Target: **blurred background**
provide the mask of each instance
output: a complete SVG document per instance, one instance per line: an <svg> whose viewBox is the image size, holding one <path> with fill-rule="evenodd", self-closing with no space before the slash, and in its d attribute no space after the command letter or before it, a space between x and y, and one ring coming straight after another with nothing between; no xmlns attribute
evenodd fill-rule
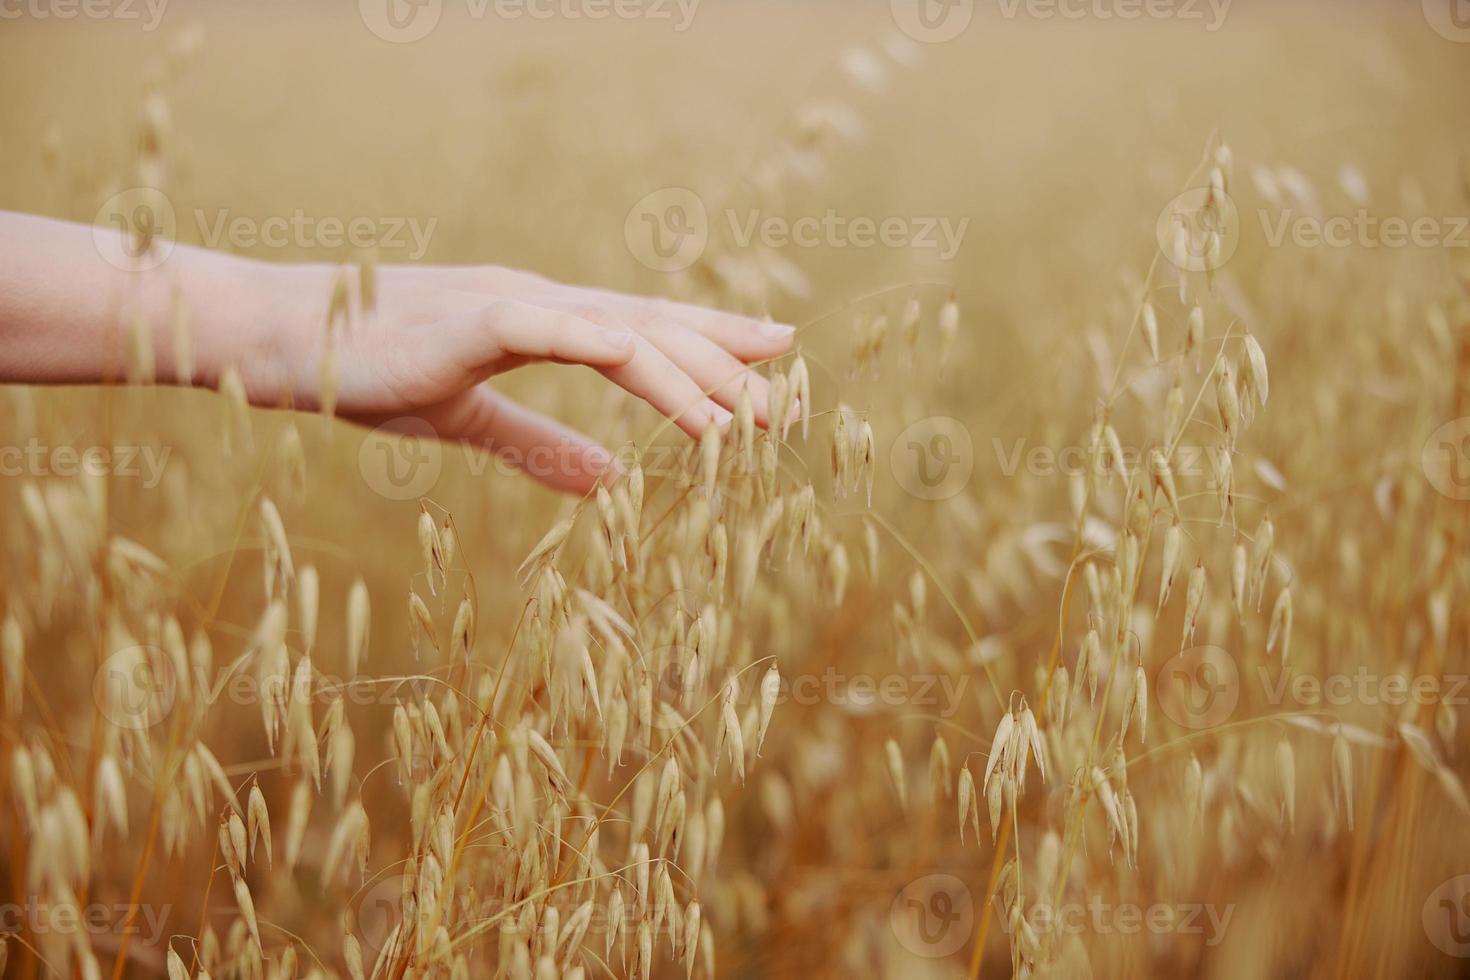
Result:
<svg viewBox="0 0 1470 980"><path fill-rule="evenodd" d="M794 323L824 416L784 464L817 489L832 550L843 540L852 584L835 604L817 572L782 567L733 618L747 660L777 656L783 675L819 677L824 664L909 683L898 703L863 706L839 695L782 705L747 785L726 787L724 855L697 886L721 976L1466 976L1470 944L1462 691L1470 650L1466 563L1470 306L1470 12L1463 0L1327 4L1254 0L851 2L746 0L259 2L0 0L0 208L107 225L127 189L148 185L167 203L170 238L275 262L497 264L628 292L679 297ZM321 650L343 648L347 588L360 575L374 598L375 672L419 670L401 592L426 589L415 533L422 498L453 518L463 566L430 611L447 636L468 576L491 664L517 643L521 557L579 505L455 448L382 449L365 431L281 412L252 412L245 425L211 392L116 388L46 390L6 387L0 444L51 446L50 464L4 473L0 594L29 637L25 706L6 722L5 744L88 745L97 639L84 597L36 599L40 540L26 522L25 487L57 484L55 446L134 448L142 476L108 479L107 528L160 556L184 624L207 623L221 665L246 648L262 609L256 501L276 500L297 556L322 575ZM1044 712L1058 646L1080 692L1078 649L1095 617L1073 539L1109 555L1127 515L1124 479L1078 508L1078 473L1056 460L1091 458L1093 421L1105 414L1137 462L1158 444L1174 383L1203 420L1193 463L1173 462L1189 521L1171 613L1146 541L1133 647L1113 649L1089 730L1139 724L1126 679L1147 668L1148 749L1127 738L1135 840L1126 859L1095 807L1078 832L1073 801L1104 762L1055 737L1044 788L1033 771L1010 852L993 843L982 771L1007 690ZM218 813L138 874L149 779L130 782L132 836L92 858L92 896L168 905L168 935L195 937L215 921L223 944L236 912L225 885L202 876ZM362 930L362 888L333 893L273 872L255 881L268 970L285 970L282 944L302 944L297 970L350 975L339 932ZM616 446L652 433L659 420L609 386L537 367L494 382ZM372 868L391 867L413 849L409 791L362 774L393 757L390 705L356 705L358 794L373 819ZM1270 399L1236 445L1230 519L1222 518L1213 358L1249 332L1270 363ZM1199 632L1236 664L1232 710L1203 722L1187 707L1199 675L1170 673L1187 569L1210 566ZM259 775L279 826L296 776L268 747L251 709L219 712L199 729L238 790ZM1095 897L1107 908L1036 953L1007 912L1008 858L1083 909ZM871 495L835 496L828 424L837 406L860 413L876 434ZM1219 253L1175 253L1175 218L1199 211L1215 170L1230 208ZM1288 586L1296 603L1292 670L1313 680L1360 676L1331 704L1295 689L1274 641L1273 603ZM1232 597L1234 546L1256 549L1263 518L1275 523L1254 612ZM981 843L955 837L956 778L973 768ZM6 815L8 902L29 904L21 829ZM160 975L169 940L154 938L117 960L131 976ZM1381 696L1386 677L1432 679L1434 696L1406 705ZM468 975L515 974L493 936ZM677 485L683 444L665 435L671 471L650 478L650 498ZM1294 744L1292 827L1283 818L1281 742ZM307 829L308 853L327 848L336 824L323 808ZM1184 349L1197 303L1208 325L1205 357ZM1148 300L1164 352L1147 355L1139 301ZM1119 924L1123 908L1165 911L1158 927ZM13 944L6 975L48 974ZM910 299L923 311L916 342L898 339ZM891 743L913 799L895 805ZM625 963L586 958L588 974L632 975ZM103 935L91 941L106 972L120 944ZM613 808L620 782L594 783L588 795ZM917 677L952 701L917 703ZM251 975L228 954L212 975ZM942 736L945 777L926 776Z"/></svg>

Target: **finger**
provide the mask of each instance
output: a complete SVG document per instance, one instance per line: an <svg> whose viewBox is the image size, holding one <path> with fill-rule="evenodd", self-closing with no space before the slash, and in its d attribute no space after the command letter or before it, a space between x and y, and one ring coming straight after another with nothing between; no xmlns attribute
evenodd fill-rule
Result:
<svg viewBox="0 0 1470 980"><path fill-rule="evenodd" d="M443 438L457 441L490 453L551 489L580 495L590 492L600 480L614 480L622 471L611 452L583 434L521 405L484 385L470 389L450 401L418 413Z"/></svg>
<svg viewBox="0 0 1470 980"><path fill-rule="evenodd" d="M581 301L605 305L613 312L620 313L634 329L653 324L693 330L742 361L749 362L771 359L787 353L794 343L795 328L788 325L664 299L631 296L610 291L564 286Z"/></svg>
<svg viewBox="0 0 1470 980"><path fill-rule="evenodd" d="M636 354L624 365L600 369L607 378L647 402L691 437L698 438L712 421L721 430L731 422L732 413L707 397L696 382L654 345L643 337L635 337Z"/></svg>
<svg viewBox="0 0 1470 980"><path fill-rule="evenodd" d="M569 312L503 298L477 310L452 317L445 325L451 344L472 362L473 367L494 369L501 361L552 360L604 368L625 364L634 354L634 334L624 326L610 322L601 326Z"/></svg>
<svg viewBox="0 0 1470 980"><path fill-rule="evenodd" d="M676 366L690 377L700 389L718 404L731 411L736 410L742 390L749 391L755 422L763 427L768 423L769 382L725 350L696 332L686 329L657 323L645 325L638 331ZM602 325L620 322L603 308L582 304L569 311Z"/></svg>

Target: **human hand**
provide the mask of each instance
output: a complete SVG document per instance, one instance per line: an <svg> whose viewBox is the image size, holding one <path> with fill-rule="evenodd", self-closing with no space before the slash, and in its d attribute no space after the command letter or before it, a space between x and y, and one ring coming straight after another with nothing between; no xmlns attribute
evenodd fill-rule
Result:
<svg viewBox="0 0 1470 980"><path fill-rule="evenodd" d="M348 288L350 326L337 329L338 414L366 425L404 426L404 419L423 420L439 435L516 459L554 459L556 464L525 467L534 477L558 489L584 494L614 464L611 452L584 436L480 383L487 378L535 361L585 365L647 402L695 438L712 422L721 429L729 422L742 390L748 390L757 425L767 425L768 382L746 365L783 354L792 346L792 328L690 305L559 284L539 276L493 267L432 268L390 266L377 269L374 309L361 310L358 288ZM336 269L311 267L282 270L306 308L324 306ZM297 376L292 387L312 400L314 378Z"/></svg>
<svg viewBox="0 0 1470 980"><path fill-rule="evenodd" d="M701 307L555 283L540 276L496 267L383 267L376 270L372 308L363 309L357 268L263 262L172 243L162 260L134 270L117 258L137 253L94 236L112 233L43 218L0 213L0 381L94 383L124 375L130 342L123 332L139 321L149 328L150 377L163 382L218 387L227 370L237 370L251 403L316 411L327 401L322 370L330 329L335 368L334 412L364 425L404 426L419 419L441 437L505 455L555 489L584 494L615 466L610 451L549 417L527 410L481 382L536 360L587 366L649 403L691 436L728 424L743 390L748 390L756 423L767 426L768 383L747 365L781 355L791 348L793 328ZM180 303L189 329L188 351L172 330ZM333 294L345 298L345 316L333 316ZM537 457L556 461L551 466L523 466Z"/></svg>

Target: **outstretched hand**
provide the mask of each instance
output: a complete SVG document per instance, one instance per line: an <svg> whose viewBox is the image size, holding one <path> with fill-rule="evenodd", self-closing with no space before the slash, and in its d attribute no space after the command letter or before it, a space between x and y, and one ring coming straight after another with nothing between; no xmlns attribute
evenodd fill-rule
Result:
<svg viewBox="0 0 1470 980"><path fill-rule="evenodd" d="M356 267L340 289L338 266L268 263L172 243L144 269L131 268L123 233L0 211L0 381L93 383L122 376L128 368L129 330L138 322L147 327L152 377L161 382L218 386L229 368L237 370L252 404L317 410L327 399L321 370L331 320L336 414L365 425L404 425L419 419L440 436L523 461L549 449L557 465L530 474L556 489L583 494L617 467L610 451L559 422L518 405L481 382L516 367L537 361L586 365L640 398L696 438L711 423L724 428L747 390L757 425L767 426L768 383L748 365L789 351L794 331L788 326L685 304L559 284L536 275L495 267L384 266L375 271L371 309L363 309ZM334 294L346 301L345 317L329 317ZM176 330L181 321L188 324L187 345Z"/></svg>

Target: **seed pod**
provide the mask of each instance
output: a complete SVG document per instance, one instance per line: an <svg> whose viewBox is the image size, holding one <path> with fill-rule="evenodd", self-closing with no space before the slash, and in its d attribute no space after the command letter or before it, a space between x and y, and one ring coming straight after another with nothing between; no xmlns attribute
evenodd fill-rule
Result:
<svg viewBox="0 0 1470 980"><path fill-rule="evenodd" d="M777 666L773 663L763 677L760 692L759 723L756 744L756 753L758 756L766 734L779 693L781 678Z"/></svg>
<svg viewBox="0 0 1470 980"><path fill-rule="evenodd" d="M1177 519L1170 525L1165 534L1162 552L1162 563L1157 610L1161 611L1171 592L1173 582L1177 574L1182 548L1182 530L1181 525Z"/></svg>
<svg viewBox="0 0 1470 980"><path fill-rule="evenodd" d="M431 595L437 595L437 582L443 571L442 553L437 524L427 511L420 511L417 527L418 541L421 561L429 583Z"/></svg>
<svg viewBox="0 0 1470 980"><path fill-rule="evenodd" d="M738 400L735 416L735 431L736 443L740 456L742 473L747 474L755 471L755 426L753 408L748 387L742 386Z"/></svg>
<svg viewBox="0 0 1470 980"><path fill-rule="evenodd" d="M1168 459L1162 451L1156 448L1151 453L1151 464L1152 475L1155 487L1163 493L1177 521L1181 518L1177 492L1172 470Z"/></svg>
<svg viewBox="0 0 1470 980"><path fill-rule="evenodd" d="M258 924L256 918L254 904L248 886L243 878L237 877L234 881L234 890L236 901L255 947L259 951L261 943Z"/></svg>
<svg viewBox="0 0 1470 980"><path fill-rule="evenodd" d="M961 771L957 793L958 819L960 841L962 845L967 815L971 819L975 838L978 845L980 839L979 830L979 816L980 808L973 777L967 763Z"/></svg>
<svg viewBox="0 0 1470 980"><path fill-rule="evenodd" d="M808 439L811 414L811 393L809 369L803 357L798 353L794 360L790 371L789 380L791 394L795 401L792 408L799 413L803 440Z"/></svg>
<svg viewBox="0 0 1470 980"><path fill-rule="evenodd" d="M1233 447L1240 426L1240 408L1233 375L1229 361L1222 355L1216 360L1215 378L1216 402L1221 427L1227 448Z"/></svg>
<svg viewBox="0 0 1470 980"><path fill-rule="evenodd" d="M1004 791L1005 778L1003 776L987 782L986 795L989 820L992 832L992 843L997 839L999 821L1001 816Z"/></svg>
<svg viewBox="0 0 1470 980"><path fill-rule="evenodd" d="M937 736L931 747L929 762L929 779L932 801L937 805L941 798L947 798L951 793L948 771L950 764L949 750L943 736Z"/></svg>
<svg viewBox="0 0 1470 980"><path fill-rule="evenodd" d="M367 658L369 647L370 615L370 597L365 583L359 576L350 588L348 599L347 622L347 657L350 676L357 676L359 665Z"/></svg>
<svg viewBox="0 0 1470 980"><path fill-rule="evenodd" d="M847 425L847 412L844 406L838 406L832 438L831 466L834 488L834 499L845 496L851 485L852 447Z"/></svg>
<svg viewBox="0 0 1470 980"><path fill-rule="evenodd" d="M314 566L308 565L301 569L296 582L299 614L300 621L299 626L304 651L310 653L314 645L317 631L319 600L319 576Z"/></svg>
<svg viewBox="0 0 1470 980"><path fill-rule="evenodd" d="M1265 406L1269 392L1269 381L1265 356L1256 338L1251 334L1246 334L1244 340L1247 357L1244 366L1243 376L1247 389L1254 397L1261 408Z"/></svg>
<svg viewBox="0 0 1470 980"><path fill-rule="evenodd" d="M1077 668L1076 668L1079 679L1085 678L1089 688L1089 702L1095 704L1100 669L1101 645L1099 635L1095 629L1090 629L1085 637L1079 653Z"/></svg>
<svg viewBox="0 0 1470 980"><path fill-rule="evenodd" d="M1354 807L1352 762L1350 750L1339 726L1333 740L1332 751L1332 762L1333 766L1332 785L1334 805L1344 809L1349 832L1354 829Z"/></svg>
<svg viewBox="0 0 1470 980"><path fill-rule="evenodd" d="M1247 582L1247 557L1244 543L1236 543L1232 553L1231 580L1231 598L1238 617L1243 617Z"/></svg>
<svg viewBox="0 0 1470 980"><path fill-rule="evenodd" d="M1015 724L1015 719L1011 712L1007 710L998 724L993 737L982 780L983 785L989 786L991 775L1000 764L1003 756L1009 755L1009 747Z"/></svg>
<svg viewBox="0 0 1470 980"><path fill-rule="evenodd" d="M906 781L902 754L899 745L892 739L887 739L884 748L890 778L895 789L901 810L907 810L907 804Z"/></svg>
<svg viewBox="0 0 1470 980"><path fill-rule="evenodd" d="M723 705L720 738L721 748L727 749L732 763L736 769L737 779L743 784L745 777L744 746L741 725L733 703L727 699Z"/></svg>
<svg viewBox="0 0 1470 980"><path fill-rule="evenodd" d="M1268 575L1274 544L1274 526L1268 514L1262 518L1253 542L1249 576L1251 587L1250 591L1254 594L1256 607L1258 610Z"/></svg>
<svg viewBox="0 0 1470 980"><path fill-rule="evenodd" d="M19 623L13 615L7 615L0 629L0 682L3 686L5 718L13 724L20 716L23 704L25 661L25 645L24 636Z"/></svg>
<svg viewBox="0 0 1470 980"><path fill-rule="evenodd" d="M952 295L941 309L939 317L940 346L939 351L939 359L941 366L948 363L953 346L958 334L960 322L960 311L955 300Z"/></svg>
<svg viewBox="0 0 1470 980"><path fill-rule="evenodd" d="M1202 562L1197 562L1189 577L1181 643L1181 650L1194 639L1198 615L1204 595L1206 580L1206 575Z"/></svg>
<svg viewBox="0 0 1470 980"><path fill-rule="evenodd" d="M1156 364L1159 360L1159 331L1157 317L1154 308L1150 302L1145 302L1142 308L1142 320L1144 336L1152 359Z"/></svg>
<svg viewBox="0 0 1470 980"><path fill-rule="evenodd" d="M1202 309L1197 305L1191 309L1188 318L1185 348L1185 356L1193 353L1195 357L1196 371L1198 371L1203 348L1205 323Z"/></svg>
<svg viewBox="0 0 1470 980"><path fill-rule="evenodd" d="M1282 811L1285 825L1289 833L1294 831L1295 817L1295 767L1293 750L1289 741L1283 737L1278 743L1276 751L1276 767L1282 795Z"/></svg>
<svg viewBox="0 0 1470 980"><path fill-rule="evenodd" d="M776 370L769 381L768 406L769 423L772 431L778 431L782 441L786 439L794 417L792 400L794 393L786 375Z"/></svg>

